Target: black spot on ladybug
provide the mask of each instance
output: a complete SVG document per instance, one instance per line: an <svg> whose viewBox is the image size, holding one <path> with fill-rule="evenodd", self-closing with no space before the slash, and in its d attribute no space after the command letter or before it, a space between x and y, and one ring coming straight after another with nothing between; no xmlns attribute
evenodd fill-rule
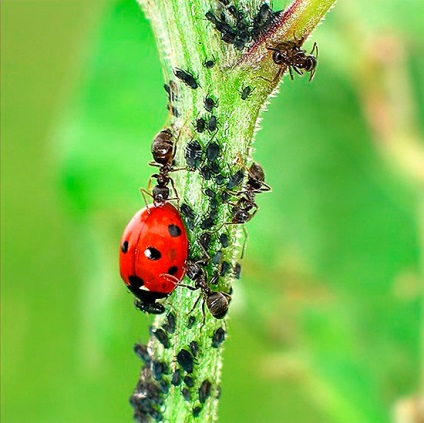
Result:
<svg viewBox="0 0 424 423"><path fill-rule="evenodd" d="M125 253L128 251L128 247L129 245L128 241L124 241L121 246L121 250L124 254Z"/></svg>
<svg viewBox="0 0 424 423"><path fill-rule="evenodd" d="M167 272L167 273L171 275L175 275L177 273L178 269L178 267L177 266L173 266L169 268Z"/></svg>
<svg viewBox="0 0 424 423"><path fill-rule="evenodd" d="M168 226L168 231L172 238L173 237L178 237L180 236L182 232L181 228L173 224L172 224Z"/></svg>
<svg viewBox="0 0 424 423"><path fill-rule="evenodd" d="M160 252L160 251L153 247L149 247L144 251L144 255L150 260L154 261L159 260L162 256L162 254Z"/></svg>
<svg viewBox="0 0 424 423"><path fill-rule="evenodd" d="M144 281L140 278L136 276L131 276L128 278L130 283L130 287L133 289L137 289L143 286L144 285Z"/></svg>

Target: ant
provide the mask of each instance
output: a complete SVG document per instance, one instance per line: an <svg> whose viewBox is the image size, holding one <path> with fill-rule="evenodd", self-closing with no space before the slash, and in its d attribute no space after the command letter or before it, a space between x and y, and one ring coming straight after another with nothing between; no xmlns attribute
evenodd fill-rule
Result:
<svg viewBox="0 0 424 423"><path fill-rule="evenodd" d="M265 174L263 168L257 163L254 161L248 170L248 179L245 187L239 194L241 196L233 208L233 214L231 223L236 224L240 224L248 222L256 214L258 207L255 201L255 197L257 193L270 191L270 186L265 183Z"/></svg>
<svg viewBox="0 0 424 423"><path fill-rule="evenodd" d="M318 55L318 46L315 42L309 54L307 54L305 50L300 47L300 42L296 40L294 41L287 41L280 43L273 47L267 47L268 50L273 51L273 60L275 64L281 66L274 80L275 81L280 76L283 71L283 65L288 68L291 79L293 80L293 69L297 74L302 75L305 71L310 73L309 81L311 81L315 75Z"/></svg>
<svg viewBox="0 0 424 423"><path fill-rule="evenodd" d="M173 139L173 135L170 129L164 129L155 136L152 143L151 150L154 161L150 162L149 165L159 167L159 172L151 176L151 178L156 178L157 183L152 190L152 194L143 189L141 190L142 194L146 193L152 196L155 204L158 205L163 205L169 198L170 189L168 185L171 183L174 194L176 191L173 180L169 175L169 173L176 170L173 166L176 144Z"/></svg>

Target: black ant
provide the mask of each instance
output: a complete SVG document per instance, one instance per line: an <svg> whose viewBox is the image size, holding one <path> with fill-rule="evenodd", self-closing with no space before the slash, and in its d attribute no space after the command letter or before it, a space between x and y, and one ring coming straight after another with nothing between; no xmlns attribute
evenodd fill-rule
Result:
<svg viewBox="0 0 424 423"><path fill-rule="evenodd" d="M315 42L309 54L307 54L305 50L300 47L300 42L296 40L294 41L287 41L280 43L273 47L267 47L267 49L273 51L273 62L281 67L274 80L275 80L280 76L283 71L283 65L288 68L291 79L293 79L293 70L298 74L302 76L305 71L310 73L309 81L311 81L315 75L318 55L318 46Z"/></svg>
<svg viewBox="0 0 424 423"><path fill-rule="evenodd" d="M176 144L173 139L173 135L169 128L160 132L154 138L151 146L151 150L154 161L150 162L149 165L159 167L159 173L151 175L151 178L156 178L157 183L152 190L152 194L142 188L142 194L146 193L152 196L155 204L160 205L164 204L169 198L170 190L168 185L171 183L174 194L176 191L173 180L168 174L176 169L173 166Z"/></svg>
<svg viewBox="0 0 424 423"><path fill-rule="evenodd" d="M195 287L184 285L191 290L195 290L199 289L201 291L201 295L196 301L192 309L194 309L201 297L203 297L202 310L204 317L205 315L204 308L206 303L208 309L214 318L219 319L223 319L227 314L231 300L231 295L223 292L211 290L207 281L205 271L201 266L206 265L209 257L205 251L206 257L195 261L191 259L188 263L186 270L187 277L195 282ZM209 283L215 285L220 275L216 274L211 279Z"/></svg>
<svg viewBox="0 0 424 423"><path fill-rule="evenodd" d="M233 208L232 224L240 224L248 222L256 214L258 207L255 201L255 197L257 193L270 191L270 186L265 183L265 174L262 167L254 161L248 170L248 179L245 187L239 194L241 196Z"/></svg>

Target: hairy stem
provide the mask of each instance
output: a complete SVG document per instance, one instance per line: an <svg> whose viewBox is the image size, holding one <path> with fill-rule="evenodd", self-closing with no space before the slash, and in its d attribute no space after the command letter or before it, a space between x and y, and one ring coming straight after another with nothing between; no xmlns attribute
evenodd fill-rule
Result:
<svg viewBox="0 0 424 423"><path fill-rule="evenodd" d="M140 0L141 5L151 21L160 53L165 79L170 91L170 118L166 126L171 127L178 139L175 157L176 167L185 169L172 173L180 205L190 209L193 214L184 216L189 233L191 260L205 258L205 269L210 284L214 276L219 277L216 284L210 286L211 290L231 294L231 286L238 273L238 262L241 258L244 239L242 224L232 224L234 208L246 184L248 169L252 162L252 146L259 115L270 94L274 91L283 73L272 59L272 53L268 47L287 40L295 40L300 47L336 0L297 0L284 12L276 13L246 45L239 48L222 40L222 34L205 15L209 12L235 26L235 19L228 7L217 1L205 0ZM152 418L171 422L188 422L198 418L205 422L216 420L222 359L222 341L227 328L226 320L214 319L205 305L205 297L198 291L179 286L167 300L167 314L156 317L151 331L152 335L147 348L137 347L145 362L137 387L132 398L136 418L140 421L148 421ZM245 0L232 4L251 28L262 2L258 0ZM188 171L185 154L187 145L194 140L198 142L203 152L202 162ZM206 152L211 143L218 145L219 153L217 159L209 160ZM189 360L194 359L193 370L181 361L181 350L187 351ZM176 76L177 68L193 77L187 84ZM205 252L199 241L206 232L212 239ZM207 127L202 133L195 129L197 119L203 119ZM215 104L211 111L205 110L205 97L212 98ZM243 178L235 185L234 174L241 172ZM192 287L194 283L186 277L183 283ZM205 61L213 61L215 66L205 67ZM228 245L222 242L222 234L228 237ZM185 379L178 384L178 373ZM175 318L175 329L169 321ZM216 129L213 121L216 117Z"/></svg>

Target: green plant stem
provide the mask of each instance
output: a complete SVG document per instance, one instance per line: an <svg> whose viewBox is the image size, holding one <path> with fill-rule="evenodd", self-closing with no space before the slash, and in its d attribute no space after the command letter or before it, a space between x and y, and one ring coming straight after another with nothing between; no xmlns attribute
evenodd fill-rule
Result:
<svg viewBox="0 0 424 423"><path fill-rule="evenodd" d="M212 241L207 251L207 264L205 268L209 280L222 270L221 263L227 262L231 269L210 289L230 293L235 276L235 265L240 260L243 243L242 225L231 225L233 204L237 201L242 184L234 189L225 189L231 175L242 169L246 180L248 167L252 164L252 146L259 115L270 94L274 91L279 81L275 77L279 69L272 60L272 54L266 47L285 40L297 39L301 45L336 0L302 0L294 2L253 45L241 52L222 41L219 33L204 16L210 10L218 14L221 7L219 2L203 0L139 0L152 24L161 58L166 83L172 82L178 99L172 104L178 112L178 117L172 116L168 124L177 135L178 140L175 158L176 166L183 168L186 164L184 154L188 142L196 138L204 150L212 140L219 145L220 153L217 162L225 183L220 185L214 177L206 178L198 171L176 171L173 175L180 206L184 203L193 209L195 217L192 228L189 232L191 259L206 255L198 241L201 233L210 232ZM161 400L154 401L153 409L166 422L188 422L196 419L196 414L202 422L216 421L222 363L222 346L213 345L212 337L218 328L227 329L227 321L214 319L207 309L203 314L204 298L195 306L195 302L201 294L181 286L176 289L167 302L169 309L176 315L176 331L169 335L170 346L166 349L153 335L148 344L149 352L154 362L163 362L166 366L167 372L154 380L151 363L143 368L133 399L138 421L148 421L148 413L141 410L140 401L151 396L150 384L159 385L160 381L170 389L160 393ZM199 349L192 374L182 373L192 378L194 386L190 388L184 383L175 387L169 383L175 370L182 368L175 358L182 348L190 351L189 344L193 341L197 342ZM218 120L217 132L196 133L194 125L196 119L202 117L208 122L213 114ZM200 85L197 89L192 89L176 78L173 71L177 68L190 72ZM210 228L202 229L202 224L211 214L211 199L203 193L208 188L217 194L216 215ZM252 20L262 3L258 0L247 0L236 3ZM206 380L211 383L210 399L199 398L200 385ZM218 103L211 113L206 111L203 103L206 96L214 98ZM223 249L218 239L221 233L229 234L229 246ZM155 319L153 331L166 323L166 316L162 315ZM242 99L240 93L247 86L252 87L252 95L247 99ZM202 63L213 58L217 65L207 70ZM229 201L224 203L221 198L222 191L230 195ZM195 324L189 329L188 317L195 318ZM182 283L193 286L193 282L186 278ZM187 389L186 398L182 395L182 389Z"/></svg>

